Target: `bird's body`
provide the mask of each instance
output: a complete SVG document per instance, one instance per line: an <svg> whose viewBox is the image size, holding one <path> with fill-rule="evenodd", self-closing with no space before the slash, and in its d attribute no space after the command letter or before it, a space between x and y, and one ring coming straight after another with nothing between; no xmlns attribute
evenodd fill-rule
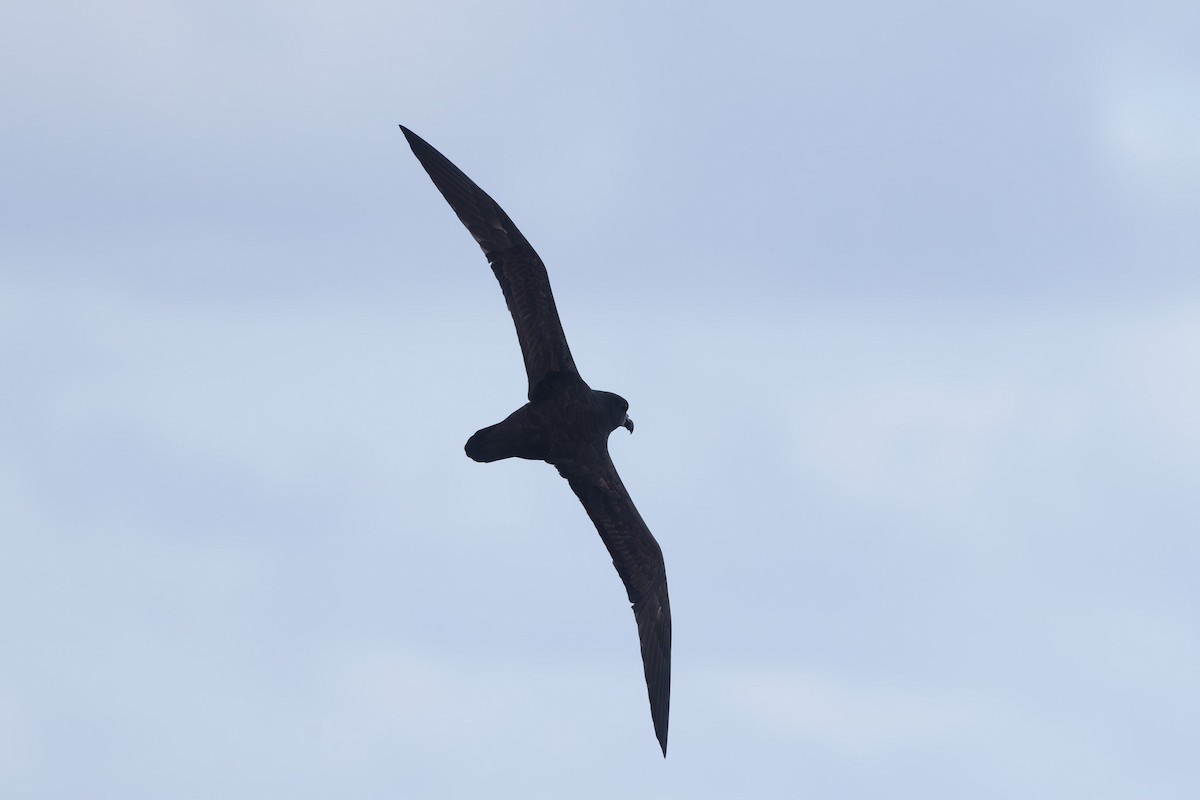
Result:
<svg viewBox="0 0 1200 800"><path fill-rule="evenodd" d="M528 402L500 422L476 432L466 443L466 454L476 461L489 462L512 457L546 461L556 467L577 495L601 537L626 588L637 622L654 729L665 756L670 694L671 619L665 571L661 550L638 512L613 465L607 449L607 438L618 426L633 431L626 401L618 395L591 389L578 373L557 313L546 271L539 257L504 211L460 170L418 136L401 126L415 155L484 252L500 285L515 325L529 381Z"/></svg>
<svg viewBox="0 0 1200 800"><path fill-rule="evenodd" d="M479 431L468 440L465 450L468 456L477 461L488 462L510 457L541 460L554 465L579 458L579 450L605 445L608 436L615 428L632 423L627 416L627 403L617 395L591 390L579 376L554 373L541 382L533 400L521 407L502 422Z"/></svg>

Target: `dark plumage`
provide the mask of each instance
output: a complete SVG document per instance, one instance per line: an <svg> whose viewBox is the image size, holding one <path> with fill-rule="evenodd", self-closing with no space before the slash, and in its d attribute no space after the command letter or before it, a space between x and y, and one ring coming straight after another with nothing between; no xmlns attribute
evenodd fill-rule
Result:
<svg viewBox="0 0 1200 800"><path fill-rule="evenodd" d="M511 457L545 461L555 466L577 495L599 533L624 584L635 614L654 728L665 757L666 752L670 691L671 620L664 562L660 548L635 507L608 454L607 436L622 425L632 433L634 425L627 415L628 403L616 394L592 390L578 374L554 302L546 269L536 253L499 205L447 159L418 136L401 126L412 150L452 208L482 248L501 287L516 328L528 378L528 402L499 423L478 431L466 442L466 454L476 461L489 462Z"/></svg>

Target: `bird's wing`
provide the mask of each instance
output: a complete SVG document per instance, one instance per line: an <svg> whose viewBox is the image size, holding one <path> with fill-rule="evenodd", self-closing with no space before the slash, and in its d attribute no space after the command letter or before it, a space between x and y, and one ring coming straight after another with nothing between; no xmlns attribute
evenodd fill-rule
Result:
<svg viewBox="0 0 1200 800"><path fill-rule="evenodd" d="M665 567L661 549L634 505L605 448L601 447L598 451L589 450L587 457L555 464L561 475L566 478L596 527L625 586L636 619L654 729L665 756L666 752L670 696L670 671L672 626Z"/></svg>
<svg viewBox="0 0 1200 800"><path fill-rule="evenodd" d="M401 126L412 150L437 187L484 252L500 285L515 325L528 377L530 400L539 383L551 373L578 374L555 306L547 273L542 260L499 205L451 162L416 134Z"/></svg>

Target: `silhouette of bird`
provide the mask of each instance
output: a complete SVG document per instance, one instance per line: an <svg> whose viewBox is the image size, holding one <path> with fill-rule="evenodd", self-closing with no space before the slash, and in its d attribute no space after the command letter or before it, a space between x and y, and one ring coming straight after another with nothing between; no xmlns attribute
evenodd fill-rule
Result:
<svg viewBox="0 0 1200 800"><path fill-rule="evenodd" d="M478 462L491 462L512 457L544 461L554 466L568 482L594 524L625 587L636 620L654 731L666 756L670 692L671 618L663 552L635 507L612 462L607 445L608 435L620 426L634 432L627 401L616 394L591 389L580 376L569 349L542 260L499 205L443 155L407 128L400 126L412 150L455 213L481 247L497 279L514 322L528 378L528 402L499 423L477 431L465 444L466 455Z"/></svg>

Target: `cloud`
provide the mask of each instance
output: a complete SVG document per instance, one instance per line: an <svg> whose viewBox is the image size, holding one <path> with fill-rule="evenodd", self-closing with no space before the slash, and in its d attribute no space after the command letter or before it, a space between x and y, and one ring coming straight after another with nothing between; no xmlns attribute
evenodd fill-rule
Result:
<svg viewBox="0 0 1200 800"><path fill-rule="evenodd" d="M876 683L857 683L800 669L769 669L749 667L721 669L708 677L714 694L752 724L766 726L839 751L863 751L930 746L929 742L962 736L996 724L996 712L978 701L948 694L883 686Z"/></svg>
<svg viewBox="0 0 1200 800"><path fill-rule="evenodd" d="M1102 91L1104 139L1111 159L1133 179L1165 188L1172 186L1180 188L1200 177L1200 86L1197 82L1200 65L1193 57L1173 59L1149 47L1126 48L1122 55L1110 59Z"/></svg>

